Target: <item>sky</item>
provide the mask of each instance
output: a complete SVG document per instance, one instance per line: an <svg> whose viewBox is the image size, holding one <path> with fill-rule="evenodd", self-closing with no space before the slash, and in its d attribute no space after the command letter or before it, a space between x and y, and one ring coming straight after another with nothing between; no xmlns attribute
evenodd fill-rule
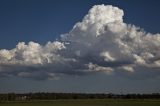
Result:
<svg viewBox="0 0 160 106"><path fill-rule="evenodd" d="M1 0L0 3L0 84L0 92L68 92L111 93L149 93L160 92L160 43L160 30L159 23L160 15L158 12L160 9L160 0L143 0L139 1L113 0L48 0Z"/></svg>

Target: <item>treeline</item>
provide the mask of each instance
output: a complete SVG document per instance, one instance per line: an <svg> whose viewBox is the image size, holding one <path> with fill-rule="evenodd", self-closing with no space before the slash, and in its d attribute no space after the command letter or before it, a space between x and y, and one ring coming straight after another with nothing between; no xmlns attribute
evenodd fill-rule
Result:
<svg viewBox="0 0 160 106"><path fill-rule="evenodd" d="M160 93L146 94L111 94L113 93L105 94L97 94L81 93L48 93L41 92L37 93L26 93L22 94L12 93L0 94L0 102L9 101L22 101L39 100L48 100L65 99L160 99Z"/></svg>

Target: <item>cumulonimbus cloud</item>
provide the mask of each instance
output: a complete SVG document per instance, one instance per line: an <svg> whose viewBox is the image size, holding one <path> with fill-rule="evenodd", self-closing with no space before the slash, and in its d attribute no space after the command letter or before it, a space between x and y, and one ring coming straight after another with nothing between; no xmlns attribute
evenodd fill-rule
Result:
<svg viewBox="0 0 160 106"><path fill-rule="evenodd" d="M18 43L14 49L8 50L4 49L0 50L0 77L12 76L16 76L36 79L40 80L45 79L56 79L64 75L84 75L94 73L102 72L108 75L112 74L121 75L127 75L143 77L160 77L160 34L155 34L147 33L138 27L123 22L123 17L124 13L122 9L108 5L95 5L89 10L88 14L84 17L82 21L75 24L73 28L70 32L66 34L62 34L58 41L49 42L45 45L41 45L34 42L30 42L26 44L23 42Z"/></svg>

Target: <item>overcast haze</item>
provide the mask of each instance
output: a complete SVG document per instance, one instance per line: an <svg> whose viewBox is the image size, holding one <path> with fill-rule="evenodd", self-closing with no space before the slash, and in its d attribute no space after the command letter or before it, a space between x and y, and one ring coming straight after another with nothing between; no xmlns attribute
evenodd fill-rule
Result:
<svg viewBox="0 0 160 106"><path fill-rule="evenodd" d="M6 1L2 1L0 9L1 15L1 26L0 35L1 39L0 54L0 80L1 84L0 88L0 92L37 92L41 91L46 92L103 92L107 93L111 92L116 93L149 93L160 92L160 46L159 19L160 15L156 13L159 8L158 1L143 2L143 0L140 2L112 1L114 2L104 1L88 1L78 2L72 1L68 2L62 1L28 1L24 0Z"/></svg>

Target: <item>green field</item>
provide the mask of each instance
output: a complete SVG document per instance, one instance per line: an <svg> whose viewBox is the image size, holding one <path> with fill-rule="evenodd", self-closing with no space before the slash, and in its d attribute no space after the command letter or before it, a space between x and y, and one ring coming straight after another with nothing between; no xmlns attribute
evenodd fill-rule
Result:
<svg viewBox="0 0 160 106"><path fill-rule="evenodd" d="M92 100L90 99L85 99L83 100L61 100L45 101L37 101L21 102L6 102L0 103L0 106L160 106L160 100L123 100L125 99L121 100L105 99L95 99L97 100L93 99Z"/></svg>

